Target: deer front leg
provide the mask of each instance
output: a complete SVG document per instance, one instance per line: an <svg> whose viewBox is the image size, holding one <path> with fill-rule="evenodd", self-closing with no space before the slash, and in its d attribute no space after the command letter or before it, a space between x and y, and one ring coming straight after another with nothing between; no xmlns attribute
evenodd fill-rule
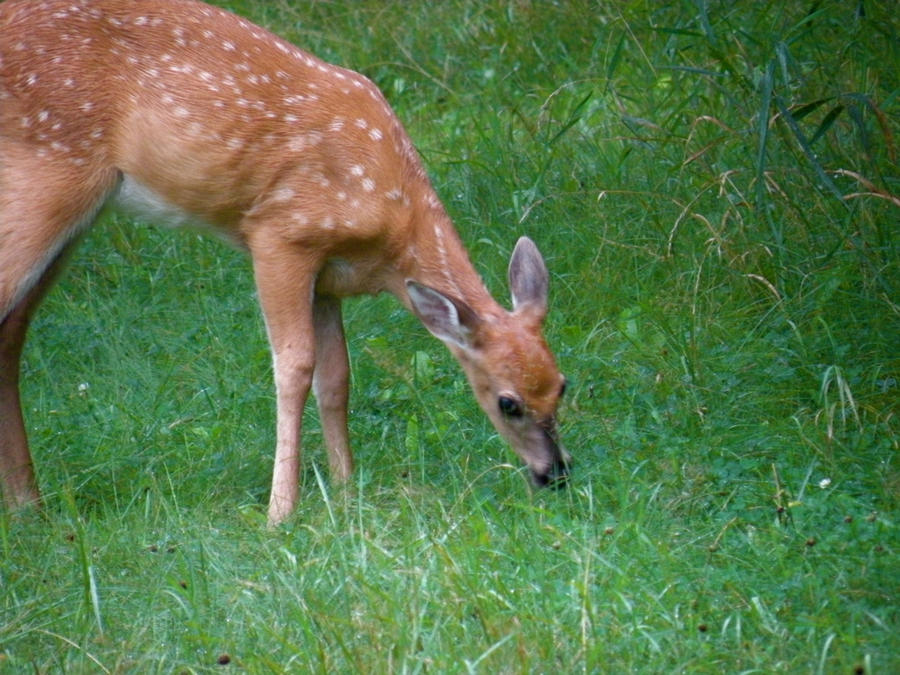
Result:
<svg viewBox="0 0 900 675"><path fill-rule="evenodd" d="M342 322L340 299L330 296L316 295L314 302L315 345L316 353L313 387L317 401L325 443L328 453L331 476L337 482L347 481L353 469L353 460L350 448L347 422L349 393L349 362Z"/></svg>
<svg viewBox="0 0 900 675"><path fill-rule="evenodd" d="M298 252L279 250L285 242L263 242L257 246L251 245L255 279L273 356L277 411L276 434L276 448L268 513L268 524L274 526L285 520L296 507L299 496L300 444L302 415L312 381L315 361L315 344L312 305L312 290L316 267L314 261Z"/></svg>

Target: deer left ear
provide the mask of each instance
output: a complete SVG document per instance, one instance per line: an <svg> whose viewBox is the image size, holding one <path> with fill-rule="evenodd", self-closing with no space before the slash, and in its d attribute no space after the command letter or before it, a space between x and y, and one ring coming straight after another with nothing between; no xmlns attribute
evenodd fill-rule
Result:
<svg viewBox="0 0 900 675"><path fill-rule="evenodd" d="M434 289L411 280L406 280L406 286L408 295L414 312L433 335L446 343L450 343L467 350L473 346L474 336L482 320L464 301L445 295Z"/></svg>
<svg viewBox="0 0 900 675"><path fill-rule="evenodd" d="M523 236L518 241L510 260L508 275L514 311L526 308L536 314L541 321L546 316L547 310L548 282L548 271L539 250L531 239Z"/></svg>

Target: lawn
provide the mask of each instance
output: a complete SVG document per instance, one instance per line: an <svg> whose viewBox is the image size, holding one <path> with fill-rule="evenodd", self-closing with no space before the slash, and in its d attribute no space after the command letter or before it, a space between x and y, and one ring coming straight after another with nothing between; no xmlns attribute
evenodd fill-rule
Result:
<svg viewBox="0 0 900 675"><path fill-rule="evenodd" d="M344 308L352 364L351 431L358 468L348 488L331 485L314 405L307 407L302 504L288 523L269 531L264 522L274 443L274 398L270 358L246 257L204 234L163 230L110 213L90 232L36 319L23 363L24 409L46 507L42 513L0 514L0 673L229 673L379 672L484 673L900 673L900 539L898 535L900 358L899 20L891 2L489 2L251 2L220 2L330 61L364 72L380 86L407 127L476 265L496 297L507 298L506 265L518 235L529 234L544 253L552 278L547 335L571 384L560 413L561 435L576 464L568 491L537 490L476 405L451 355L390 297L353 299Z"/></svg>

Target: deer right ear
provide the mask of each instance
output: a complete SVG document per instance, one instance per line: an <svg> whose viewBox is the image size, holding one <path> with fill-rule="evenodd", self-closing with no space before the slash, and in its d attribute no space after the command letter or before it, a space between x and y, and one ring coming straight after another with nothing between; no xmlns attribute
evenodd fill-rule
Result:
<svg viewBox="0 0 900 675"><path fill-rule="evenodd" d="M434 289L411 280L406 280L406 287L412 308L417 316L434 336L445 342L467 350L473 346L473 335L481 321L475 312L463 301L450 297Z"/></svg>
<svg viewBox="0 0 900 675"><path fill-rule="evenodd" d="M541 320L547 315L548 277L548 271L541 255L533 241L527 237L522 236L518 241L510 260L508 275L514 310L518 310L524 307L530 308Z"/></svg>

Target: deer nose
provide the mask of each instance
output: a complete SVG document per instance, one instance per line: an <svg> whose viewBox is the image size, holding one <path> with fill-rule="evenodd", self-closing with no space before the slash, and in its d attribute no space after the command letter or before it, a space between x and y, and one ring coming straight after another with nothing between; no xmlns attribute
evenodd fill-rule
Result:
<svg viewBox="0 0 900 675"><path fill-rule="evenodd" d="M561 489L567 487L569 478L571 459L564 459L561 455L549 466L546 472L540 472L532 470L532 479L535 485L539 487L549 487L553 489Z"/></svg>
<svg viewBox="0 0 900 675"><path fill-rule="evenodd" d="M552 418L540 426L543 433L546 451L551 455L552 460L547 467L540 470L532 468L531 472L533 484L539 487L550 487L554 489L559 489L567 487L570 468L572 460L571 455L558 443L554 422Z"/></svg>

